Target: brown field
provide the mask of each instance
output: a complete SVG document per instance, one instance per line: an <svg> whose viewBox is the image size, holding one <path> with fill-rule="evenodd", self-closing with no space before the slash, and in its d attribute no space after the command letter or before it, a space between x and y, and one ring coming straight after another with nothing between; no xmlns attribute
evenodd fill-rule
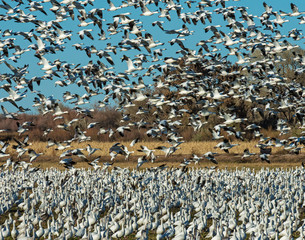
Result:
<svg viewBox="0 0 305 240"><path fill-rule="evenodd" d="M165 163L169 167L178 167L181 162L185 159L189 159L193 153L200 156L209 151L218 153L216 157L219 169L228 168L240 168L244 167L249 168L258 169L262 167L269 167L274 168L281 167L285 168L299 166L304 158L305 154L293 155L281 148L273 148L270 158L271 164L261 161L257 155L251 157L247 159L241 159L244 149L247 148L254 153L259 153L259 148L255 147L258 141L244 142L233 142L233 144L239 143L240 145L230 149L230 154L225 153L219 149L214 149L214 146L218 143L215 141L196 142L187 142L180 145L181 149L177 150L173 155L167 158L164 157L164 153L160 150L156 150L155 153L157 160L153 163L149 162L143 165L142 168L154 167ZM31 146L27 147L33 149L38 153L43 153L43 155L38 157L32 166L46 168L54 167L62 169L64 168L59 163L60 159L59 156L66 150L55 150L55 146L46 149L47 143L45 142L33 142ZM169 146L169 144L165 145L161 142L142 142L138 143L133 147L129 146L130 142L120 142L124 145L127 146L129 151L134 151L129 160L127 160L122 156L117 157L114 161L113 166L135 168L137 164L137 158L144 154L137 151L140 147L140 145L145 145L150 149L154 149L159 146ZM97 151L92 155L88 157L89 162L98 156L102 156L100 163L106 162L110 162L109 149L115 142L105 142L91 141L93 142L72 143L70 149L80 148L87 157L86 147L88 143L93 147L102 149ZM190 163L189 167L210 167L216 165L203 158L199 164ZM30 161L26 152L21 159L17 159L13 149L10 146L7 151L8 153L12 154L12 161ZM72 158L77 162L76 167L81 168L86 168L90 167L87 162L77 157ZM6 161L7 157L0 159L0 166ZM16 144L12 142L11 145Z"/></svg>

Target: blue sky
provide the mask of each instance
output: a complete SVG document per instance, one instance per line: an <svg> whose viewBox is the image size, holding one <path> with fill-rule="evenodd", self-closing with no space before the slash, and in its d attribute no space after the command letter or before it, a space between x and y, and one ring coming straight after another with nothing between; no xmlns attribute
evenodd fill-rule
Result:
<svg viewBox="0 0 305 240"><path fill-rule="evenodd" d="M172 19L170 22L165 19L158 18L159 14L157 14L147 17L140 16L141 12L140 8L127 7L113 12L105 10L103 12L104 16L103 27L109 39L100 41L97 34L99 30L97 26L90 25L86 27L78 27L79 22L76 16L74 22L70 19L60 23L63 29L72 31L72 39L64 44L65 48L63 52L57 50L56 54L47 54L43 56L49 61L52 62L56 59L77 65L86 66L90 60L95 61L99 59L97 56L88 57L84 51L76 51L72 45L76 43L80 43L84 46L89 46L93 45L99 50L105 49L108 42L116 46L122 39L122 32L109 37L107 30L107 23L111 23L114 15L123 13L130 12L129 17L141 21L142 28L146 30L143 35L147 32L153 35L154 39L166 44L156 48L165 48L163 57L177 57L182 56L176 53L180 48L176 45L170 46L168 42L177 36L170 34L166 34L157 26L153 27L151 23L155 21L164 21L164 29L180 29L183 23L174 11L169 12ZM205 26L199 22L196 26L193 24L186 24L190 31L194 31L192 35L188 37L184 44L188 48L198 51L199 47L195 45L200 41L209 39L212 35L211 33L205 33L204 28L210 25L222 25L221 30L228 34L231 30L228 28L224 27L226 23L221 15L214 12L215 9L222 6L208 8L205 9L212 12L213 23L210 24L207 20ZM54 86L55 81L61 80L55 76L53 80L42 81L40 86L34 85L35 91L39 91L46 96L53 96L62 102L62 94L67 91L81 95L85 93L84 89L79 87L75 84L64 87ZM29 72L26 77L30 79L35 76L43 76L44 72L38 64L39 60L34 56L35 50L30 50L22 55L17 63L4 57L7 62L16 67L21 67L26 64L29 64ZM263 1L242 0L240 1L230 1L226 2L226 6L243 6L248 7L247 13L260 16L264 12ZM138 53L148 54L144 47L141 52L134 50L126 52L121 52L118 48L117 55L110 53L115 63L113 71L117 73L124 72L127 68L126 63L120 60L124 54L133 59ZM30 23L16 23L12 20L8 21L1 21L0 28L3 33L6 29L10 29L14 32L21 31L30 31L36 27ZM278 11L291 12L290 5L290 1L284 0L265 1L268 5L273 7L273 11ZM287 34L290 29L296 28L303 30L305 25L299 25L297 18L286 17L291 22L285 23L283 27L278 29L284 34ZM54 14L49 11L51 3L43 3L44 9L48 14L47 16L37 11L30 13L36 16L37 19L48 21L54 19ZM16 38L15 43L25 49L31 44L37 43L33 37L31 43L19 36L10 36L6 37L0 34L0 41L11 37ZM36 93L31 93L28 89L27 97L17 103L25 108L31 108L35 114L35 109L31 107ZM92 33L94 41L86 37L82 41L76 33L82 29L89 29L93 29ZM85 8L87 12L94 8L104 8L108 10L109 6L106 1L99 1L95 0L94 6L89 5ZM181 1L183 8L182 12L189 13L198 10L197 3L193 3L191 10ZM305 10L304 0L297 0L292 2L297 5L300 11ZM8 67L2 62L0 69L1 73L11 73ZM9 103L0 103L10 111L16 111L16 108ZM160 7L164 7L164 3L160 3L158 8L151 4L147 7L152 11L156 11ZM99 95L91 99L92 104L103 98L103 95ZM8 96L4 90L0 90L0 98ZM221 53L225 55L226 51L221 44L216 46L222 49ZM145 77L145 83L152 83L151 77ZM104 59L100 60L110 68L110 64ZM120 5L121 1L112 1L116 6ZM5 9L0 9L0 14L6 14ZM303 48L304 39L298 43ZM147 68L152 62L142 64ZM22 6L21 6L22 11L30 12ZM7 2L13 6L14 2ZM130 34L131 39L135 37ZM136 80L131 77L131 81ZM78 15L75 9L75 15ZM160 64L164 64L161 60ZM255 21L259 24L258 20Z"/></svg>

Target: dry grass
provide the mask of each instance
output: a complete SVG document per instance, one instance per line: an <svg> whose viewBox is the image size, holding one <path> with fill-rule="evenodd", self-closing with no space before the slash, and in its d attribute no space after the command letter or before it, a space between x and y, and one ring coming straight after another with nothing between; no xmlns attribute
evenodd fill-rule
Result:
<svg viewBox="0 0 305 240"><path fill-rule="evenodd" d="M209 151L214 152L221 154L224 153L222 150L213 148L219 143L215 141L201 141L195 142L186 142L180 145L181 149L179 149L175 152L176 156L181 154L186 155L194 154L201 155ZM92 141L90 142L84 142L80 143L76 142L72 143L69 149L73 149L77 148L85 150L88 144L88 143L94 148L99 148L102 150L96 151L95 156L101 155L102 156L109 156L109 149L115 142L104 142ZM45 155L57 157L64 151L59 151L55 150L55 146L46 149L47 143L45 142L32 142L30 148L34 149L38 153L42 153ZM244 142L240 141L236 141L232 143L240 145L233 147L230 151L230 153L235 154L242 154L245 148L249 148L250 152L259 153L259 148L255 147L257 141ZM146 146L150 149L154 149L160 146L165 146L169 148L170 144L164 144L163 142L159 142L141 142L137 143L134 147L130 147L130 142L119 142L127 147L129 151L134 151L137 156L142 154L136 150L141 149L140 145ZM276 153L284 151L280 148L274 148L272 153ZM165 155L161 150L156 150L155 153L157 155ZM15 149L9 148L7 153L14 153ZM14 142L10 145L15 144Z"/></svg>
<svg viewBox="0 0 305 240"><path fill-rule="evenodd" d="M229 154L224 153L222 150L213 148L219 142L215 141L196 142L187 142L180 145L181 149L179 149L171 156L167 158L164 157L164 153L160 150L155 150L155 155L157 156L157 160L153 163L149 162L142 166L145 168L154 167L163 164L167 164L168 167L178 167L183 160L191 157L191 153L200 156L209 151L219 153L216 157L219 169L228 168L240 168L244 167L257 169L263 167L292 167L299 166L304 156L303 154L297 155L291 155L281 148L273 148L271 157L270 155L271 165L265 162L261 162L258 156L256 155L246 160L242 160L241 157L245 148L247 148L254 153L259 153L259 148L255 147L258 141L244 142L233 142L234 144L238 143L239 145L231 149ZM59 156L66 150L55 150L55 146L46 149L47 143L45 142L33 142L31 146L27 147L33 149L38 153L43 153L32 165L44 168L56 167L62 169L64 168L59 163ZM140 145L145 145L150 149L154 149L159 146L171 146L168 144L163 144L163 142L139 142L134 147L130 147L130 142L120 142L124 145L127 146L129 150L134 152L131 156L129 160L127 160L122 156L116 157L114 166L134 168L136 167L138 157L144 154L136 150L140 150ZM89 162L98 156L102 156L100 162L110 162L109 149L115 142L104 142L92 141L90 142L72 143L70 149L80 148L87 157L88 154L86 150L88 143L93 147L102 149L95 152L92 156L88 156ZM189 167L210 167L215 165L204 158L203 158L199 164L190 163ZM77 162L76 167L83 168L88 168L88 163L77 157L72 158ZM17 161L15 151L11 146L16 143L12 142L7 151L9 153L13 155L12 160ZM20 160L28 161L29 157L27 153L25 153ZM0 158L0 166L5 162L7 158Z"/></svg>

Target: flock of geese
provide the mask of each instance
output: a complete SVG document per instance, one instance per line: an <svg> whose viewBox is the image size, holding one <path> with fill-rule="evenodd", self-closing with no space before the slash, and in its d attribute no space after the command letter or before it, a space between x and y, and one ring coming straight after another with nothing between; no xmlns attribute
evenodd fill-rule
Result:
<svg viewBox="0 0 305 240"><path fill-rule="evenodd" d="M0 20L4 25L12 23L17 27L24 26L23 31L1 28L0 55L2 103L3 118L15 121L19 138L14 140L19 144L12 146L19 158L28 155L31 163L43 153L36 153L30 146L27 136L23 138L35 123L18 121L18 114L30 111L29 107L22 106L22 102L34 95L33 106L43 115L52 113L57 128L75 132L74 137L61 142L49 138L47 147L55 146L58 151L66 150L61 156L60 163L70 169L75 162L71 156L77 156L86 160L96 149L89 148L87 157L80 149L73 149L73 142L91 141L91 137L86 135L86 129L97 128L99 133L111 136L124 136L126 132L146 128L146 135L153 139L165 139L166 143L151 150L142 145L139 151L146 152L145 157L139 158L139 167L148 160L155 161L154 150L162 150L166 158L182 148L184 140L179 130L187 125L192 127L195 132L201 132L208 124L213 140L222 141L214 146L227 153L238 144L231 144L232 139L244 140L250 137L259 140L256 146L261 149L259 155L260 159L270 163L269 156L273 147L280 147L294 154L299 154L304 144L303 132L295 130L305 128L304 115L304 102L305 90L300 80L304 76L305 62L302 48L297 44L304 39L301 29L293 28L284 33L285 25L293 21L301 27L304 23L304 13L292 2L290 12L275 9L264 2L262 15L253 15L247 7L230 5L228 1L178 1L170 0L154 1L134 0L122 1L121 5L107 1L109 8L95 8L95 1L59 1L54 0L32 1L13 1L9 3L2 0ZM93 109L87 105L96 101L100 109L116 104L116 110L123 114L119 125L116 129L105 129L101 122L90 122L86 128L80 127L79 119L86 118L91 119ZM135 153L117 141L109 150L112 162L118 156L123 155L127 159ZM61 101L40 87L43 83L53 81L56 87L70 90L64 92ZM62 100L74 108L79 117L71 120L67 118L68 112L61 109ZM261 129L269 126L280 134L281 138L271 138L262 134ZM189 160L206 158L217 164L213 150L194 157ZM9 157L7 151L10 142L2 140L1 157ZM36 60L40 69L31 64L20 65L21 61ZM246 148L241 158L245 159L255 155ZM223 25L215 25L213 19L219 20L223 18ZM54 130L49 127L44 132L44 137ZM181 22L181 29L169 29ZM127 69L122 71L122 62L127 62ZM9 112L5 105L18 110ZM135 145L140 139L135 139L129 146ZM78 55L77 59L71 58L71 53ZM91 162L97 168L98 159ZM70 91L77 87L76 94ZM1 129L2 133L12 129ZM160 36L169 41L161 41ZM132 18L139 15L140 19ZM195 31L200 26L201 31Z"/></svg>
<svg viewBox="0 0 305 240"><path fill-rule="evenodd" d="M0 212L2 224L0 228L0 239L20 239L24 240L33 239L87 239L91 240L120 238L127 239L211 239L215 240L226 239L238 240L251 239L290 239L303 240L305 235L304 212L305 207L304 168L298 167L289 170L277 169L262 169L256 172L249 169L217 171L205 168L197 169L192 168L187 171L180 169L165 169L163 165L140 171L120 168L114 168L110 171L86 169L78 169L62 171L57 169L15 170L8 168L0 173L1 192L0 197Z"/></svg>
<svg viewBox="0 0 305 240"><path fill-rule="evenodd" d="M15 239L68 239L73 237L85 239L107 239L131 236L136 239L148 239L152 232L157 239L247 239L291 239L297 235L297 239L304 239L304 169L276 170L263 169L255 173L248 169L234 171L209 169L189 169L187 165L205 158L218 165L217 156L212 150L199 156L194 154L177 169L167 169L164 165L143 170L142 165L157 158L155 151L162 150L166 158L183 148L184 141L179 129L188 126L198 133L209 125L212 140L216 140L215 147L227 153L238 144L231 143L231 139L244 140L250 138L258 139L259 159L270 163L269 156L274 146L299 155L305 143L305 89L302 83L305 75L305 57L300 43L304 43L302 29L305 19L305 13L292 2L288 11L282 11L264 2L261 15L253 15L250 9L237 1L221 0L129 0L112 2L108 0L105 9L93 0L44 0L40 1L20 0L0 1L0 75L1 107L4 119L16 122L18 128L14 146L8 139L1 139L0 158L6 160L0 171L0 218L1 222L0 239L11 237ZM73 138L60 142L49 138L46 147L61 151L59 162L68 170L41 169L30 166L44 153L36 153L31 146L32 142L26 134L36 122L20 122L19 115L27 112L36 107L41 115L52 114L57 128L75 132ZM119 155L127 159L136 154L118 141L109 148L111 163L99 164L100 157L91 159L92 155L102 149L91 147L87 129L97 128L99 133L124 137L126 132L144 128L149 138L166 140L155 149L150 149L138 139L131 141L130 146L140 145L138 151L145 154L138 159L137 170L123 169L114 166L108 169ZM114 129L103 128L103 123L91 121L84 129L79 122L83 118L92 119L93 109L87 106L95 101L100 109L116 105L116 110L122 114L120 125ZM79 117L71 120L61 106L62 101L73 107ZM65 89L60 100L44 87L52 82L59 93ZM271 126L281 137L263 136L262 128ZM92 168L79 170L74 167L76 158L87 162ZM86 149L73 148L74 142L88 142ZM255 154L245 149L241 159L251 158ZM24 105L30 95L34 97L32 108ZM44 129L44 137L54 130L53 128ZM2 133L12 129L1 129ZM287 25L295 27L287 30ZM13 154L8 153L11 147Z"/></svg>

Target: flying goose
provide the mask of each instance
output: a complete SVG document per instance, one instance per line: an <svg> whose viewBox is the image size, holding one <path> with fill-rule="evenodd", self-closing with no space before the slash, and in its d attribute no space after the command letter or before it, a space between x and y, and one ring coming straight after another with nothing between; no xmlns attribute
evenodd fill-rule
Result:
<svg viewBox="0 0 305 240"><path fill-rule="evenodd" d="M1 150L0 151L0 158L4 157L8 157L11 155L7 153L6 153Z"/></svg>
<svg viewBox="0 0 305 240"><path fill-rule="evenodd" d="M108 5L109 3L109 9L108 7L107 11L115 11L121 8L121 6L117 7L110 1L112 0L107 0Z"/></svg>
<svg viewBox="0 0 305 240"><path fill-rule="evenodd" d="M98 164L101 157L102 156L99 156L87 164L91 165L95 170L96 170L102 167L99 165Z"/></svg>
<svg viewBox="0 0 305 240"><path fill-rule="evenodd" d="M71 159L73 158L66 158L61 160L60 159L59 163L64 165L64 167L70 169L74 167L72 166L76 164L76 162Z"/></svg>
<svg viewBox="0 0 305 240"><path fill-rule="evenodd" d="M3 112L3 116L8 119L19 120L17 117L17 115L13 113L9 113L5 107L1 105L1 108Z"/></svg>
<svg viewBox="0 0 305 240"><path fill-rule="evenodd" d="M137 151L145 153L147 158L153 158L154 154L153 152L156 150L150 149L148 147L141 145L139 146L142 148L137 150Z"/></svg>
<svg viewBox="0 0 305 240"><path fill-rule="evenodd" d="M203 156L210 161L215 164L218 164L217 160L215 159L214 155L215 155L218 153L208 152L203 155Z"/></svg>
<svg viewBox="0 0 305 240"><path fill-rule="evenodd" d="M263 153L259 155L261 160L261 161L265 161L270 164L270 162L269 158L268 158L270 154L264 153Z"/></svg>
<svg viewBox="0 0 305 240"><path fill-rule="evenodd" d="M139 169L143 164L147 162L146 156L142 156L138 158L137 169L138 171Z"/></svg>
<svg viewBox="0 0 305 240"><path fill-rule="evenodd" d="M39 61L38 65L43 65L43 67L41 69L45 71L48 75L49 74L53 73L52 68L57 67L54 65L50 65L48 61L45 57L41 56L40 57L40 63Z"/></svg>
<svg viewBox="0 0 305 240"><path fill-rule="evenodd" d="M126 154L126 152L124 150L124 146L122 145L119 144L121 143L116 143L112 145L109 150L109 153L114 152L117 154L120 154L125 156Z"/></svg>
<svg viewBox="0 0 305 240"><path fill-rule="evenodd" d="M241 158L243 159L248 158L256 154L254 153L250 153L249 149L247 147L245 150L244 148L243 156Z"/></svg>
<svg viewBox="0 0 305 240"><path fill-rule="evenodd" d="M92 40L94 40L94 38L91 33L93 30L94 29L82 29L84 30L80 30L78 33L79 36L81 40L83 40L85 36L86 36Z"/></svg>
<svg viewBox="0 0 305 240"><path fill-rule="evenodd" d="M128 69L124 71L128 74L129 74L135 71L141 70L142 69L141 67L137 68L135 67L131 59L125 55L123 55L122 61L126 61L127 63L127 65Z"/></svg>
<svg viewBox="0 0 305 240"><path fill-rule="evenodd" d="M140 138L136 138L132 140L130 144L130 147L132 147L137 143L139 142Z"/></svg>
<svg viewBox="0 0 305 240"><path fill-rule="evenodd" d="M229 153L229 149L233 148L234 147L240 145L238 144L231 144L228 139L225 138L223 141L223 142L218 143L214 148L219 148L227 153Z"/></svg>
<svg viewBox="0 0 305 240"><path fill-rule="evenodd" d="M101 150L101 148L92 148L90 144L88 144L86 148L87 153L88 151L88 156L92 155L94 153L98 150Z"/></svg>
<svg viewBox="0 0 305 240"><path fill-rule="evenodd" d="M199 157L195 154L192 154L192 156L191 160L195 162L195 164L198 164L202 158L203 157Z"/></svg>
<svg viewBox="0 0 305 240"><path fill-rule="evenodd" d="M42 155L44 153L37 153L32 149L28 149L28 154L30 157L30 162L31 162L35 161L38 157Z"/></svg>
<svg viewBox="0 0 305 240"><path fill-rule="evenodd" d="M299 16L305 14L305 12L299 12L299 10L297 6L295 4L291 3L290 4L292 12L292 13L288 15L290 16L294 16L292 17L296 16Z"/></svg>
<svg viewBox="0 0 305 240"><path fill-rule="evenodd" d="M140 6L142 11L141 16L150 16L154 14L158 13L158 11L151 12L147 7L142 1L138 2L140 3Z"/></svg>
<svg viewBox="0 0 305 240"><path fill-rule="evenodd" d="M159 146L156 148L155 149L163 151L165 153L165 157L167 157L171 155L179 149L181 148L179 147L173 147L175 146L167 147L163 146Z"/></svg>

